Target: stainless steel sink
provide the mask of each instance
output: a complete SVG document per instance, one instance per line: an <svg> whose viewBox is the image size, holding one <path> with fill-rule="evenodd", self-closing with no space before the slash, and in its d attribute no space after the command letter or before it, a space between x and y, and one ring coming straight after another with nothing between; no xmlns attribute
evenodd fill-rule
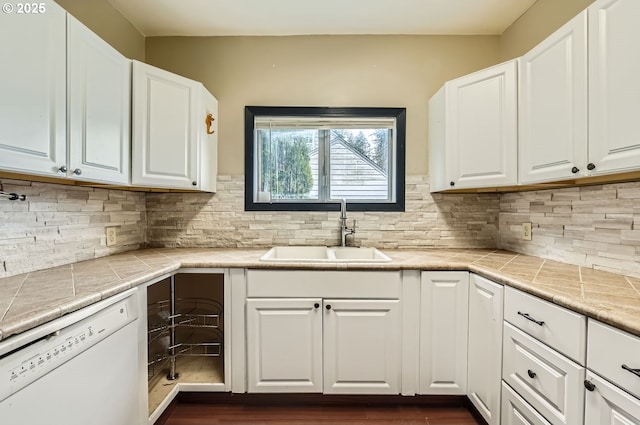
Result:
<svg viewBox="0 0 640 425"><path fill-rule="evenodd" d="M313 246L280 246L272 248L260 258L260 261L269 262L365 262L369 263L388 262L392 261L390 258L376 248L369 247L365 248L353 247L335 247Z"/></svg>

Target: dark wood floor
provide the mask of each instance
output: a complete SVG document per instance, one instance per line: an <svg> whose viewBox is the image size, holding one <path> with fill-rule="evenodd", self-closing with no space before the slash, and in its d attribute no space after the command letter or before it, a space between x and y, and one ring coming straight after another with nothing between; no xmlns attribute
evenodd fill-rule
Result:
<svg viewBox="0 0 640 425"><path fill-rule="evenodd" d="M325 425L332 424L353 425L483 425L483 421L475 416L465 399L456 397L429 397L343 396L259 395L219 395L182 393L155 425L202 425L206 424L257 425Z"/></svg>

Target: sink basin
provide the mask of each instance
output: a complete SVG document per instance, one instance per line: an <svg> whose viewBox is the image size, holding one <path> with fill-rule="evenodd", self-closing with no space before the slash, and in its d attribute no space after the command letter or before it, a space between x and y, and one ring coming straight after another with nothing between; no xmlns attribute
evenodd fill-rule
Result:
<svg viewBox="0 0 640 425"><path fill-rule="evenodd" d="M272 248L260 258L260 261L269 262L375 262L388 262L392 261L390 258L376 248L342 247L306 246L280 246Z"/></svg>
<svg viewBox="0 0 640 425"><path fill-rule="evenodd" d="M327 247L321 246L280 246L271 248L268 252L261 257L259 261L272 261L281 262L285 261L292 262L327 261L330 259Z"/></svg>
<svg viewBox="0 0 640 425"><path fill-rule="evenodd" d="M372 247L336 247L330 249L334 254L336 261L346 261L369 262L389 262L393 260L377 249Z"/></svg>

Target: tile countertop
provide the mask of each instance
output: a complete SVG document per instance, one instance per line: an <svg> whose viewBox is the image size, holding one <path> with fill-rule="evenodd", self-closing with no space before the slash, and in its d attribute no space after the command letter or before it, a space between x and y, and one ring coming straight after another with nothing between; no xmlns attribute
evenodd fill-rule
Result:
<svg viewBox="0 0 640 425"><path fill-rule="evenodd" d="M34 327L150 280L170 274L180 268L258 268L281 269L360 270L468 270L500 283L517 288L640 336L640 279L505 251L480 249L396 250L383 250L393 261L389 263L366 264L322 263L265 263L258 260L267 249L144 249L0 279L0 340Z"/></svg>

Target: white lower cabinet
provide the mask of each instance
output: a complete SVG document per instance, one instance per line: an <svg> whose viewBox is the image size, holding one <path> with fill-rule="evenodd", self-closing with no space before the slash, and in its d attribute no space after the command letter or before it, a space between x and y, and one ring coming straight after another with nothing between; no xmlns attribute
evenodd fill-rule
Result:
<svg viewBox="0 0 640 425"><path fill-rule="evenodd" d="M585 385L586 389L585 404L585 425L640 425L640 400L622 390L588 370Z"/></svg>
<svg viewBox="0 0 640 425"><path fill-rule="evenodd" d="M138 333L139 368L142 397L142 402L148 404L141 409L148 414L148 423L153 425L180 392L226 392L231 390L231 347L229 335L231 331L230 308L231 269L182 269L169 277L160 277L140 286L140 309L147 312L141 315Z"/></svg>
<svg viewBox="0 0 640 425"><path fill-rule="evenodd" d="M509 323L505 323L504 327L503 360L503 379L508 384L551 423L555 425L564 425L581 424L583 419L584 394L581 387L584 380L585 372L584 368L552 349L517 329Z"/></svg>
<svg viewBox="0 0 640 425"><path fill-rule="evenodd" d="M321 392L331 394L400 394L401 343L400 336L400 305L398 300L384 300L300 298L278 298L274 299L247 299L247 368L248 388L249 392Z"/></svg>
<svg viewBox="0 0 640 425"><path fill-rule="evenodd" d="M588 372L584 383L585 401L585 425L615 424L620 425L640 425L640 378L640 362L638 358L640 351L640 339L636 336L589 318L588 327L587 362Z"/></svg>
<svg viewBox="0 0 640 425"><path fill-rule="evenodd" d="M636 397L640 399L640 338L623 331L594 320L590 319L588 325L589 335L587 352L588 358L588 368Z"/></svg>
<svg viewBox="0 0 640 425"><path fill-rule="evenodd" d="M322 392L322 299L247 299L247 335L248 347L247 360L249 392Z"/></svg>
<svg viewBox="0 0 640 425"><path fill-rule="evenodd" d="M503 382L502 387L502 407L501 412L502 424L509 425L551 425L548 421L534 409L508 385Z"/></svg>
<svg viewBox="0 0 640 425"><path fill-rule="evenodd" d="M501 390L503 311L503 286L471 273L469 288L469 321L467 395L472 403L489 425L500 425L500 396Z"/></svg>
<svg viewBox="0 0 640 425"><path fill-rule="evenodd" d="M504 319L503 366L502 372L503 386L503 412L515 410L512 393L516 394L525 405L517 408L534 412L547 423L555 425L582 425L584 415L584 392L582 388L585 374L584 364L586 356L587 320L585 316L508 286L505 290ZM536 416L526 416L532 418L530 422L513 422L516 423L539 423ZM511 419L503 417L503 424L510 424ZM512 411L509 415L520 416Z"/></svg>
<svg viewBox="0 0 640 425"><path fill-rule="evenodd" d="M324 381L324 393L333 394L400 394L400 346L401 342L399 304L399 300L325 300L323 305Z"/></svg>
<svg viewBox="0 0 640 425"><path fill-rule="evenodd" d="M443 271L441 272L421 272L420 331L419 390L420 394L444 394L451 395L458 394L465 395L467 388L467 355L469 299L469 272Z"/></svg>

